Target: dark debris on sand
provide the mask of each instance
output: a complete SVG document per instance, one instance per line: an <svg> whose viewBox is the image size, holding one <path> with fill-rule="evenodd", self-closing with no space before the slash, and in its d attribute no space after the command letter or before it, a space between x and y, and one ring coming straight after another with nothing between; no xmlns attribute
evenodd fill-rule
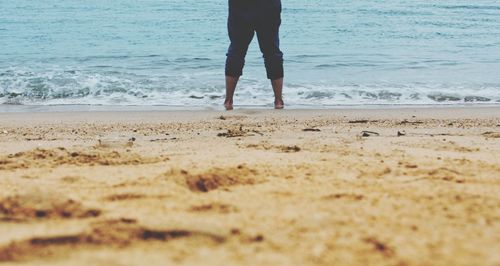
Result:
<svg viewBox="0 0 500 266"><path fill-rule="evenodd" d="M309 132L319 132L322 130L315 128L304 128L306 129L302 129L302 131Z"/></svg>
<svg viewBox="0 0 500 266"><path fill-rule="evenodd" d="M372 131L362 131L361 134L362 137L368 137L375 136L379 136L380 134L376 132Z"/></svg>

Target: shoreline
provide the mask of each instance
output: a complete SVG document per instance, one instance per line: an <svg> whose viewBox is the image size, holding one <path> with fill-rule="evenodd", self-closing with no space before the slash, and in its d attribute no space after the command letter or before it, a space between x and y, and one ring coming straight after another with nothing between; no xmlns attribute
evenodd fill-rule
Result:
<svg viewBox="0 0 500 266"><path fill-rule="evenodd" d="M101 112L112 111L225 111L222 105L212 106L201 105L189 106L157 105L97 105L83 104L39 105L20 105L0 104L0 113L35 112L74 112L97 111ZM449 104L375 104L331 105L301 105L285 106L286 110L330 110L347 109L351 110L368 109L410 109L408 108L422 109L437 108L435 109L448 108L491 108L500 107L500 103L485 103L455 104L451 103ZM235 106L235 110L265 110L272 109L272 105L264 106L259 106L248 105L244 106Z"/></svg>
<svg viewBox="0 0 500 266"><path fill-rule="evenodd" d="M475 106L473 107L409 107L387 108L349 108L327 109L286 109L282 110L266 109L241 108L230 111L220 110L169 110L162 109L146 110L125 108L97 110L74 110L70 111L50 108L43 111L0 112L0 126L18 126L24 122L31 124L44 124L52 121L77 123L84 122L126 123L147 122L157 123L162 122L188 122L201 121L219 116L233 116L243 115L256 119L298 117L305 119L317 117L348 120L358 118L381 119L389 120L402 119L496 119L500 118L500 106Z"/></svg>

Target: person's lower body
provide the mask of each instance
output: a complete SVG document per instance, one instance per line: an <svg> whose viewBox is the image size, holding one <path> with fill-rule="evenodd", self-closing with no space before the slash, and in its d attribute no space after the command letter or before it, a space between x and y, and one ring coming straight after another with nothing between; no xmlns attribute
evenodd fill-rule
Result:
<svg viewBox="0 0 500 266"><path fill-rule="evenodd" d="M280 0L255 0L246 2L239 0L229 0L228 32L231 43L228 50L227 55L225 71L226 79L226 98L224 104L227 110L232 110L234 92L240 76L242 76L246 53L255 33L257 34L260 49L263 55L266 69L267 76L271 81L275 97L275 109L282 109L284 105L282 97L283 81L284 74L283 65L283 54L279 48L279 29L281 22L281 4Z"/></svg>

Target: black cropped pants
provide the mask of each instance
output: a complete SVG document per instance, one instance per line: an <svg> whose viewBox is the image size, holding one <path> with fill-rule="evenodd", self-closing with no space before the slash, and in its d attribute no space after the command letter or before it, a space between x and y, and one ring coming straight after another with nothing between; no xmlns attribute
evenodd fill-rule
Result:
<svg viewBox="0 0 500 266"><path fill-rule="evenodd" d="M226 76L238 77L242 76L246 53L255 33L256 33L260 49L263 55L268 79L274 80L284 77L283 62L283 54L280 49L279 32L281 21L281 0L229 0L228 34L231 43L228 49L225 70Z"/></svg>

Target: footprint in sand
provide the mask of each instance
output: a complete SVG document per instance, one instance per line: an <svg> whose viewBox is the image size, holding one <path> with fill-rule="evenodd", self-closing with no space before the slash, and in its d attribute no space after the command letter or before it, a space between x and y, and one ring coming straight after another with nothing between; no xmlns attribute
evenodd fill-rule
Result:
<svg viewBox="0 0 500 266"><path fill-rule="evenodd" d="M154 163L166 160L169 158L155 157L143 157L137 154L104 149L89 148L82 150L71 151L62 147L54 149L47 149L37 148L33 150L12 154L5 156L0 156L0 170L9 170L22 169L34 167L56 167L62 165L136 165Z"/></svg>
<svg viewBox="0 0 500 266"><path fill-rule="evenodd" d="M104 246L110 248L123 248L139 242L157 241L166 242L178 239L191 239L205 245L217 245L225 242L229 234L217 234L209 232L179 228L163 229L149 228L138 224L135 219L123 219L102 221L94 224L87 231L75 234L44 236L30 238L19 241L14 241L6 245L0 247L0 262L26 261L50 257L67 256L68 252L83 248L89 248L97 246Z"/></svg>
<svg viewBox="0 0 500 266"><path fill-rule="evenodd" d="M253 185L257 183L256 179L255 179L250 176L254 176L258 173L254 170L250 169L245 166L240 165L239 167L233 168L228 169L216 168L210 170L204 173L192 175L185 171L180 173L184 176L186 184L191 191L200 192L206 192L217 189L222 188L227 188L232 186L241 185Z"/></svg>
<svg viewBox="0 0 500 266"><path fill-rule="evenodd" d="M222 189L227 190L231 187L241 185L254 185L265 181L259 178L258 177L258 171L251 169L244 165L238 165L237 167L221 168L216 167L202 173L189 173L188 171L175 169L167 172L158 177L176 181L180 185L185 186L190 190L194 192L208 192L213 190Z"/></svg>
<svg viewBox="0 0 500 266"><path fill-rule="evenodd" d="M100 209L86 207L82 204L75 200L56 195L53 193L46 193L36 192L24 195L18 195L0 199L0 221L25 221L37 219L53 219L90 218L99 216L101 213Z"/></svg>

